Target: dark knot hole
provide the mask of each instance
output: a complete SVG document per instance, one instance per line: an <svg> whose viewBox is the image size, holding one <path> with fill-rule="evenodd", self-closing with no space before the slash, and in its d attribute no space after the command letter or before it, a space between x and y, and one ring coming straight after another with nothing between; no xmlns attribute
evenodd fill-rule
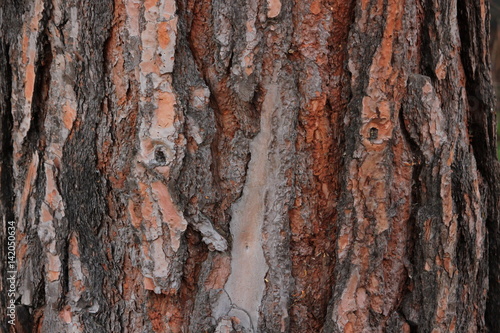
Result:
<svg viewBox="0 0 500 333"><path fill-rule="evenodd" d="M369 140L372 141L377 139L378 137L378 129L374 127L372 127L371 129L370 127L369 136Z"/></svg>
<svg viewBox="0 0 500 333"><path fill-rule="evenodd" d="M162 163L162 164L166 162L166 159L165 152L160 149L156 149L155 152L155 160L160 163Z"/></svg>

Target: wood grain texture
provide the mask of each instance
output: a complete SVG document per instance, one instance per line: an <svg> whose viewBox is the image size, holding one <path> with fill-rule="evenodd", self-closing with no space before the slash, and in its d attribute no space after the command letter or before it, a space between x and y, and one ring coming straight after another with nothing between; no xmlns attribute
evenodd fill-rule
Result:
<svg viewBox="0 0 500 333"><path fill-rule="evenodd" d="M17 222L17 328L2 325L2 331L69 332L493 332L500 331L500 244L498 168L488 45L489 9L487 1L427 0L304 0L105 0L6 0L0 3L0 65L1 211L3 225L12 220ZM6 287L0 290L0 315L5 315ZM0 239L6 240L4 227Z"/></svg>

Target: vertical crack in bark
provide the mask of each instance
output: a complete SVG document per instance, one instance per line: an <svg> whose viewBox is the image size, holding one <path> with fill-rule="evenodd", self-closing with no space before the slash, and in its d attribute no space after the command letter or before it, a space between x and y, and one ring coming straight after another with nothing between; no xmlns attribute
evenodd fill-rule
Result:
<svg viewBox="0 0 500 333"><path fill-rule="evenodd" d="M408 226L407 255L408 260L404 262L407 272L407 277L401 297L401 302L399 311L401 315L410 327L410 333L416 333L418 329L418 323L413 316L410 319L405 311L405 307L414 287L415 279L415 275L418 274L418 267L422 266L420 262L421 258L418 254L421 244L418 236L421 231L418 225L418 212L423 205L421 194L423 186L421 177L424 163L424 156L422 151L417 142L411 136L407 128L408 124L413 120L405 120L404 113L404 109L408 105L403 105L400 110L399 117L401 131L403 136L410 148L412 153L412 159L408 163L412 170L411 191L411 197L410 202L411 206L410 217L407 222Z"/></svg>
<svg viewBox="0 0 500 333"><path fill-rule="evenodd" d="M17 212L16 217L18 237L17 252L19 265L18 270L18 279L20 302L19 309L25 325L31 325L34 321L37 326L42 316L40 309L45 305L44 262L43 248L37 233L37 228L40 217L40 207L43 201L45 181L44 164L39 162L45 158L46 140L46 128L44 123L46 119L51 77L50 72L52 61L51 44L48 29L48 23L50 19L50 7L40 1L30 8L28 3L25 14L30 28L26 24L14 31L23 35L22 51L19 50L19 44L15 43L12 52L21 56L10 60L17 65L13 71L16 78L14 82L25 82L24 89L24 94L18 94L12 109L16 123L13 127L14 151L12 165L13 171L12 184L16 184L15 208ZM28 108L30 117L23 118ZM60 296L57 300L63 300L65 296ZM32 311L24 311L28 306ZM23 116L19 117L22 109ZM18 86L15 91L20 91Z"/></svg>
<svg viewBox="0 0 500 333"><path fill-rule="evenodd" d="M426 330L430 329L429 321L424 321L423 318L431 318L437 310L437 306L434 300L435 295L431 295L426 292L426 288L434 290L439 289L436 274L431 268L438 249L442 249L441 244L432 238L435 234L439 233L441 212L439 191L442 181L433 169L442 157L433 158L433 154L442 150L442 145L446 143L446 137L442 138L442 111L437 108L439 104L432 88L429 77L414 75L408 79L408 96L402 111L402 117L406 133L413 148L422 159L418 161L420 172L416 173L418 187L413 209L414 213L415 230L413 260L410 269L410 278L414 291L407 294L403 304L403 313L411 326ZM415 304L426 304L425 308L421 309ZM438 228L437 232L433 232L432 228ZM435 128L432 132L427 126ZM417 171L417 167L413 171L413 176ZM436 138L431 138L434 134Z"/></svg>
<svg viewBox="0 0 500 333"><path fill-rule="evenodd" d="M2 56L0 60L0 65L1 69L0 76L0 92L3 97L0 105L2 114L1 117L2 121L1 126L2 139L1 154L1 190L2 214L5 221L14 220L15 215L14 210L14 192L13 161L13 146L12 141L13 139L11 134L13 123L11 98L12 94L12 71L9 56L10 48L3 40L0 44L0 53Z"/></svg>
<svg viewBox="0 0 500 333"><path fill-rule="evenodd" d="M15 213L14 204L15 200L13 162L13 140L11 132L13 127L12 105L11 101L12 95L12 70L9 56L10 48L6 40L1 39L0 42L0 96L2 96L0 103L0 116L1 120L0 127L1 139L0 154L1 158L0 163L0 171L1 175L0 182L0 203L1 225L0 236L2 240L7 239L7 223L10 221L15 221ZM9 317L7 317L7 290L9 290L4 274L0 274L0 281L1 290L0 297L0 316L5 319L2 320L1 327L6 331L5 326ZM2 258L7 258L8 248L8 242L2 241L2 245L0 249L0 254ZM2 272L7 271L6 261L4 259L0 264L0 268ZM0 30L4 27L0 25Z"/></svg>
<svg viewBox="0 0 500 333"><path fill-rule="evenodd" d="M488 243L489 289L487 297L486 323L491 331L500 331L500 265L498 258L500 251L500 238L499 207L498 203L500 199L499 190L499 167L496 158L496 143L494 101L490 70L490 60L488 54L489 32L489 7L487 1L459 1L458 6L458 18L460 22L461 58L465 68L467 99L468 103L468 134L477 165L482 177L481 186L481 195L486 225L488 229Z"/></svg>
<svg viewBox="0 0 500 333"><path fill-rule="evenodd" d="M56 66L52 68L53 79L51 95L51 112L45 123L52 131L59 130L61 138L48 134L48 154L45 162L48 182L47 187L46 210L53 215L51 220L57 229L56 246L58 256L48 253L49 261L48 284L52 286L48 299L52 298L54 293L64 291L65 285L68 289L66 302L46 312L49 316L44 322L44 327L63 327L68 324L81 326L88 330L109 328L110 304L106 294L112 294L112 290L106 291L103 287L112 268L108 262L102 226L106 218L105 198L106 190L98 166L97 141L97 130L103 104L104 88L102 77L103 71L103 46L107 36L110 18L109 3L97 1L86 4L56 3L53 11L52 34ZM72 81L64 80L64 71L72 74ZM61 25L64 17L68 18L68 24ZM62 28L62 36L54 30ZM62 283L62 290L56 287L58 283ZM94 50L91 54L86 48ZM67 282L62 281L66 275ZM63 139L64 145L59 141Z"/></svg>

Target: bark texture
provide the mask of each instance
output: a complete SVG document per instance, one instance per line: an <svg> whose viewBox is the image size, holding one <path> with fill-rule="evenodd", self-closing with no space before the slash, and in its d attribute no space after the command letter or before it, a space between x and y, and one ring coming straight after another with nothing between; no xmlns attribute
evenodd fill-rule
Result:
<svg viewBox="0 0 500 333"><path fill-rule="evenodd" d="M500 251L499 198L494 107L489 58L489 6L486 0L87 0L3 0L0 5L0 97L2 242L6 239L5 224L12 220L17 222L17 327L2 326L5 331L40 332L500 332ZM0 311L5 314L6 291L3 287Z"/></svg>

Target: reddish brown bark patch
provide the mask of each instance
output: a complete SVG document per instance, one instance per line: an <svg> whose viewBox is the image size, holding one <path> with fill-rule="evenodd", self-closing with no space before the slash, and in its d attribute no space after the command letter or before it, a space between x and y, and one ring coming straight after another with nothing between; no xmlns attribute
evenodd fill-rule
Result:
<svg viewBox="0 0 500 333"><path fill-rule="evenodd" d="M295 279L295 287L292 295L290 328L292 332L319 331L323 326L327 306L330 299L333 281L335 242L337 214L336 206L340 189L339 180L343 150L338 148L338 144L343 141L343 117L348 99L346 91L347 75L345 65L347 50L346 39L353 16L353 4L345 1L314 1L296 5L296 39L297 47L292 58L299 63L302 71L307 71L308 61L313 60L319 71L319 78L310 73L301 79L301 92L306 100L299 114L299 125L296 146L299 156L306 156L307 166L312 172L306 179L297 179L295 204L290 213L292 268L292 273ZM316 26L326 29L329 33L328 38L323 41L317 34ZM319 91L307 93L308 85L315 84L318 79L322 81Z"/></svg>

